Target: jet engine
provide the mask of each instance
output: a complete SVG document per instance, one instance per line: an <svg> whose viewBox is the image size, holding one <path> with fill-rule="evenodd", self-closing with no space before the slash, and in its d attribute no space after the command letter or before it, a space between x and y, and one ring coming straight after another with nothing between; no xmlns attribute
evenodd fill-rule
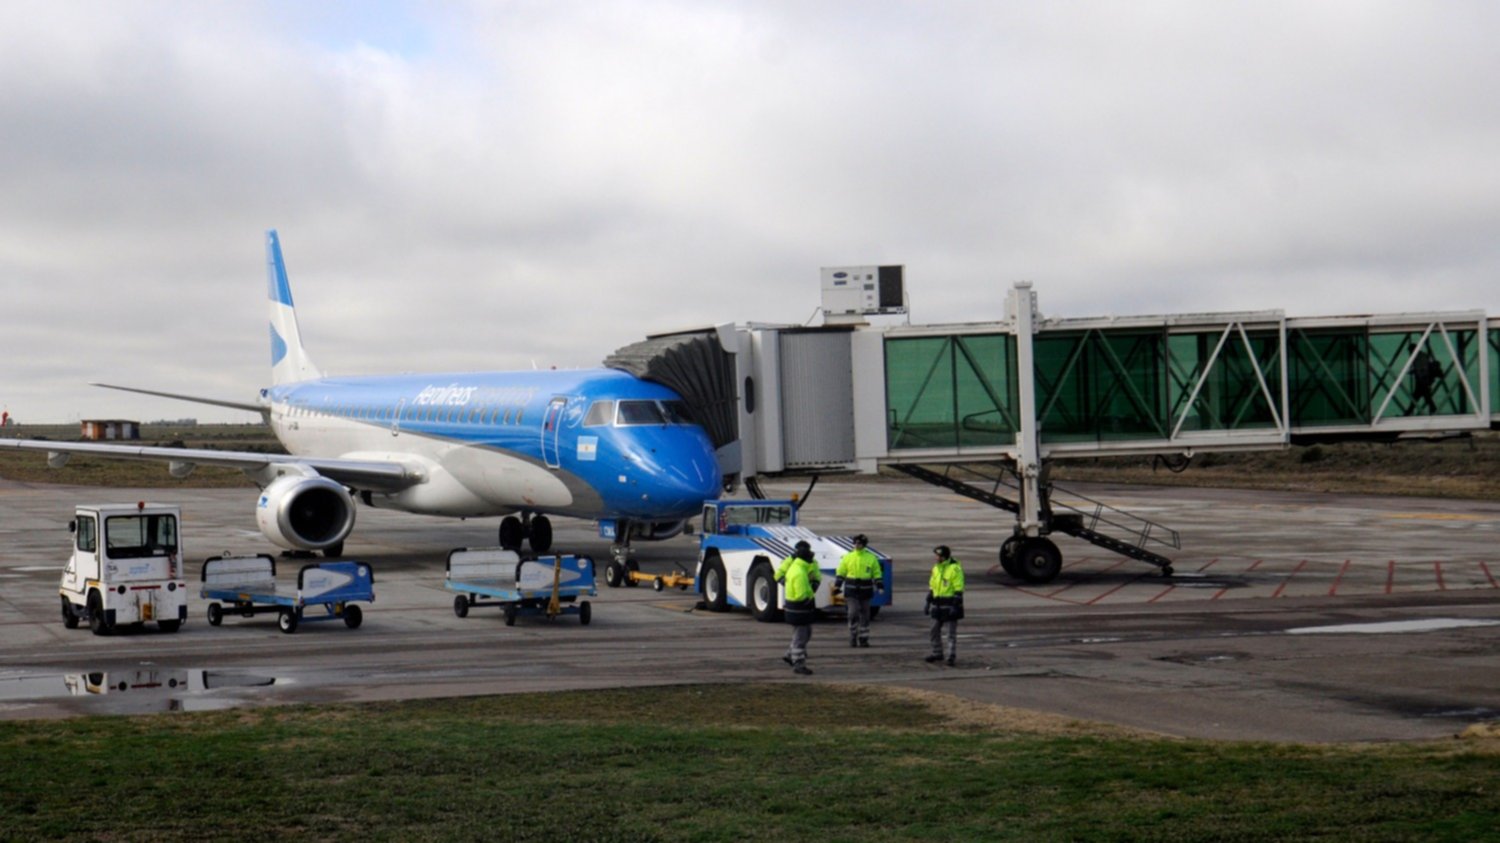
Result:
<svg viewBox="0 0 1500 843"><path fill-rule="evenodd" d="M262 533L276 545L290 550L321 550L341 543L351 532L355 519L355 510L351 496L341 484L322 476L282 476L263 489L257 505L257 524Z"/></svg>

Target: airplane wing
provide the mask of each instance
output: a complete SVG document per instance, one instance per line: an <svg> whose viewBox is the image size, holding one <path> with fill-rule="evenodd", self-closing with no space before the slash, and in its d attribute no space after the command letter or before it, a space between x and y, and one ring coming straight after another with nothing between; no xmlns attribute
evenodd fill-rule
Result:
<svg viewBox="0 0 1500 843"><path fill-rule="evenodd" d="M259 414L263 417L268 416L268 409L265 405L216 399L124 386L93 382L88 385L98 387L142 394L240 410Z"/></svg>
<svg viewBox="0 0 1500 843"><path fill-rule="evenodd" d="M249 473L277 465L303 466L336 481L356 488L392 491L415 485L425 479L418 468L395 461L303 457L259 452L121 445L117 444L39 440L0 439L0 447L47 452L50 465L60 468L70 454L85 454L111 458L167 462L173 466L207 465L240 469Z"/></svg>

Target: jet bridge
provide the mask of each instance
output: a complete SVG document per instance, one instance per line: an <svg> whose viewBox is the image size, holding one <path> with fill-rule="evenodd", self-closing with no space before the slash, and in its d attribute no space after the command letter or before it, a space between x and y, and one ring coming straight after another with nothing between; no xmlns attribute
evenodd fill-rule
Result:
<svg viewBox="0 0 1500 843"><path fill-rule="evenodd" d="M1129 454L1187 456L1210 451L1275 449L1302 443L1447 435L1494 428L1500 414L1500 322L1478 311L1288 318L1281 310L1113 318L1043 318L1030 284L1020 283L1008 295L1004 320L984 323L874 326L861 322L817 326L731 325L651 339L618 352L605 363L665 383L683 395L715 440L728 483L752 481L755 476L875 471L884 465L1015 513L1015 527L999 554L1007 572L1030 581L1048 581L1060 570L1061 556L1046 535L1060 531L1172 572L1160 550L1181 544L1172 530L1066 492L1046 479L1051 460Z"/></svg>

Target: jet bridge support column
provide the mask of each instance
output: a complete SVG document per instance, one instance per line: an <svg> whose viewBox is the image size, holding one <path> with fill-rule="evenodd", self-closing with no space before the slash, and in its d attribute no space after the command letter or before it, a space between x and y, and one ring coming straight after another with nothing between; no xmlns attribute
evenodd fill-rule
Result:
<svg viewBox="0 0 1500 843"><path fill-rule="evenodd" d="M1018 513L1019 531L1027 536L1036 537L1041 527L1043 506L1040 491L1041 460L1036 399L1035 369L1033 353L1034 322L1036 314L1036 297L1030 282L1017 282L1010 294L1008 304L1016 338L1018 401L1018 418L1016 472L1020 482L1020 509Z"/></svg>

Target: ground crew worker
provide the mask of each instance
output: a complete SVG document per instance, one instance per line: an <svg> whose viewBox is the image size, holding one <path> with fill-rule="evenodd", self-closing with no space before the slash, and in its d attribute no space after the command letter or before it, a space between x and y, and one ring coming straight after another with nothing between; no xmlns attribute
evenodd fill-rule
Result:
<svg viewBox="0 0 1500 843"><path fill-rule="evenodd" d="M934 548L935 562L930 577L924 612L933 619L930 633L931 653L925 660L931 664L943 659L942 635L943 627L947 626L948 642L946 662L949 667L956 664L956 645L957 623L964 615L963 599L964 575L960 562L952 558L950 548L944 544Z"/></svg>
<svg viewBox="0 0 1500 843"><path fill-rule="evenodd" d="M850 647L869 647L871 602L877 591L883 590L883 576L880 560L875 554L867 549L868 539L864 534L853 536L851 551L843 556L836 570L834 593L844 595L847 612Z"/></svg>
<svg viewBox="0 0 1500 843"><path fill-rule="evenodd" d="M816 611L815 593L821 578L811 547L806 541L798 541L794 548L794 554L783 560L774 575L776 581L784 584L784 616L794 627L791 643L783 660L792 666L795 673L808 676L813 672L806 666L807 648L811 635L811 624Z"/></svg>

